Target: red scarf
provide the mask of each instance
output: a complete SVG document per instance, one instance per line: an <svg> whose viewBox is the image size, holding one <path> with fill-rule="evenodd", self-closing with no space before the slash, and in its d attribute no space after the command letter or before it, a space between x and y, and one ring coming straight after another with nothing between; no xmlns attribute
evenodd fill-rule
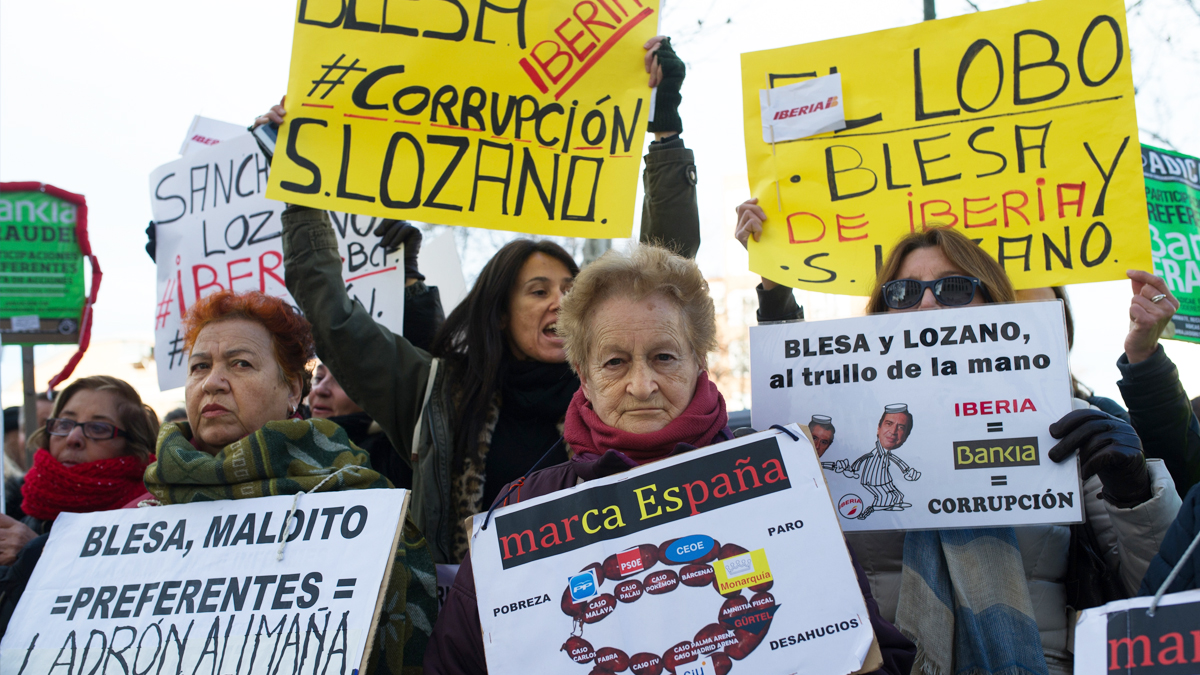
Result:
<svg viewBox="0 0 1200 675"><path fill-rule="evenodd" d="M707 373L701 373L692 400L684 411L661 430L644 434L626 432L609 426L602 422L583 394L582 388L576 392L566 414L564 438L576 455L602 455L609 449L620 451L639 465L669 456L680 442L698 447L707 446L727 424L728 420L724 399L715 385L708 378Z"/></svg>
<svg viewBox="0 0 1200 675"><path fill-rule="evenodd" d="M22 490L22 509L26 514L44 521L53 521L61 512L86 513L120 508L134 498L146 492L142 478L147 467L156 460L154 454L143 460L131 455L85 463L69 467L65 466L53 457L44 447L35 453L33 465L26 475Z"/></svg>

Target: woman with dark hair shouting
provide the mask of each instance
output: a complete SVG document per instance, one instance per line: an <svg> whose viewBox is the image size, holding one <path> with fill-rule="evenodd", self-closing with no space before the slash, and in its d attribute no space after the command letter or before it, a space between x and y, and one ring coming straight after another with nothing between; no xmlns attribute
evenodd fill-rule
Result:
<svg viewBox="0 0 1200 675"><path fill-rule="evenodd" d="M556 331L560 303L579 270L571 256L556 243L518 239L503 247L484 268L471 292L446 320L427 353L375 322L366 310L349 299L343 282L334 232L325 212L292 206L283 214L286 285L312 323L318 354L352 400L383 428L402 458L413 460L413 517L427 537L437 563L458 563L468 551L463 519L488 507L503 485L524 475L533 465L548 466L568 460L564 449L543 457L559 438L567 408L579 385ZM700 243L693 156L678 137L681 127L677 113L685 67L662 37L647 42L645 62L651 86L658 85L656 117L649 130L657 136L647 157L641 240L658 242L691 258ZM263 118L278 121L280 108Z"/></svg>

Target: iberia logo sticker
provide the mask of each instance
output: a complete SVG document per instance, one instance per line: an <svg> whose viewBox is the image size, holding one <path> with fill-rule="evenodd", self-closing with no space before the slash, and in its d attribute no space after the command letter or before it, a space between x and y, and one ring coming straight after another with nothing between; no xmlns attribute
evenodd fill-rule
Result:
<svg viewBox="0 0 1200 675"><path fill-rule="evenodd" d="M714 566L719 593L724 594L736 591L773 580L764 549L759 549L718 561Z"/></svg>

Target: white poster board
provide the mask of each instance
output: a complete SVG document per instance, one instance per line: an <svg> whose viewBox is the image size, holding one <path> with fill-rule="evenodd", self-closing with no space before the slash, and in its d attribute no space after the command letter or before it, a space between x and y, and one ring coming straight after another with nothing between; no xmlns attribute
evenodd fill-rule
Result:
<svg viewBox="0 0 1200 675"><path fill-rule="evenodd" d="M1138 597L1115 602L1083 611L1077 621L1075 630L1074 671L1077 675L1099 675L1108 674L1133 675L1185 675L1197 672L1195 664L1200 661L1200 630L1200 589L1164 595L1152 618L1146 613L1153 597Z"/></svg>
<svg viewBox="0 0 1200 675"><path fill-rule="evenodd" d="M246 133L157 168L149 177L150 198L156 229L157 280L155 322L155 346L160 390L182 386L187 378L180 315L200 298L220 290L255 291L282 298L294 305L284 283L281 215L285 204L265 198L269 166L253 137ZM387 256L373 232L376 218L331 214L343 264L342 278L352 299L366 307L377 321L399 335L403 330L404 270L402 249Z"/></svg>
<svg viewBox="0 0 1200 675"><path fill-rule="evenodd" d="M429 286L438 288L439 296L445 316L449 315L466 296L467 288L460 257L457 250L454 230L450 229L431 241L423 244L420 251L420 265L422 272L426 277L425 283Z"/></svg>
<svg viewBox="0 0 1200 675"><path fill-rule="evenodd" d="M212 147L222 142L246 133L246 127L201 116L195 115L181 146L179 154L183 156Z"/></svg>
<svg viewBox="0 0 1200 675"><path fill-rule="evenodd" d="M872 315L847 319L751 327L752 418L755 429L790 423L809 424L821 454L823 473L846 531L981 527L1082 522L1082 504L1077 457L1055 464L1046 455L1055 444L1047 428L1072 409L1063 312L1057 301Z"/></svg>
<svg viewBox="0 0 1200 675"><path fill-rule="evenodd" d="M699 449L623 473L496 510L487 529L482 529L486 514L474 517L472 559L488 670L492 673L557 673L622 672L727 673L757 674L850 673L860 669L874 639L869 617L811 445L794 425L791 435L774 430Z"/></svg>
<svg viewBox="0 0 1200 675"><path fill-rule="evenodd" d="M0 672L39 675L63 672L105 672L145 672L153 663L155 672L208 672L259 675L310 672L349 672L364 667L409 495L407 490L369 489L303 495L291 520L286 519L294 497L284 496L60 515L0 645ZM276 560L285 521L289 538L281 561Z"/></svg>

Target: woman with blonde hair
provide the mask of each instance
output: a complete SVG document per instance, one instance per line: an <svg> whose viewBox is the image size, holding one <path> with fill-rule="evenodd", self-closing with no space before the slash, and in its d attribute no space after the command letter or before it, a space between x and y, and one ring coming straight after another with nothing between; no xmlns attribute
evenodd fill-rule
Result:
<svg viewBox="0 0 1200 675"><path fill-rule="evenodd" d="M568 408L563 437L573 452L572 459L535 472L506 487L499 495L504 505L527 500L733 438L723 397L706 372L708 354L717 348L715 314L707 283L696 263L656 246L636 245L626 252L610 251L582 271L563 303L559 323L568 361L581 383ZM487 672L470 554L462 563L433 634L425 660L426 671L436 674L479 674ZM880 615L862 570L854 563L884 661L881 671L893 675L907 674L913 658L914 646ZM748 652L732 652L709 653L716 673L727 672L734 658L743 658Z"/></svg>

